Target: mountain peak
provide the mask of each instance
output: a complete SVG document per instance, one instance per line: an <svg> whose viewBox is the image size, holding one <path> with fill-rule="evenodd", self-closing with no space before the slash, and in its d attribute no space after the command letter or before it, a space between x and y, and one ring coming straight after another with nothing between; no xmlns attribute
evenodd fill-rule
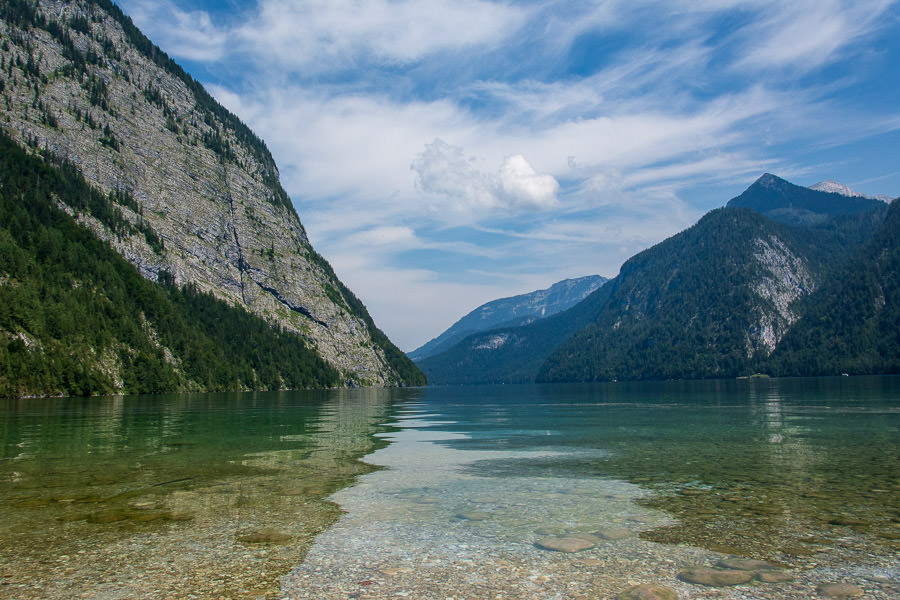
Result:
<svg viewBox="0 0 900 600"><path fill-rule="evenodd" d="M781 178L770 173L765 173L757 179L752 186L773 187L781 187L784 183L790 183Z"/></svg>
<svg viewBox="0 0 900 600"><path fill-rule="evenodd" d="M851 189L850 187L833 180L826 180L808 187L809 189L828 193L834 193L848 197L866 197L866 196Z"/></svg>
<svg viewBox="0 0 900 600"><path fill-rule="evenodd" d="M741 194L728 202L727 207L745 207L778 221L792 225L812 225L823 222L834 216L862 213L883 205L880 200L870 198L854 192L845 186L832 182L823 182L811 188L799 186L766 172Z"/></svg>

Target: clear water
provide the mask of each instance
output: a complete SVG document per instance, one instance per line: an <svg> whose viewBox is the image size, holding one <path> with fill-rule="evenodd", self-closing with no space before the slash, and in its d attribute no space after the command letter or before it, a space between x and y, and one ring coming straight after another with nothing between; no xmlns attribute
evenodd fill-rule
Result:
<svg viewBox="0 0 900 600"><path fill-rule="evenodd" d="M339 517L339 507L322 499L373 468L357 461L383 443L373 436L390 417L392 402L405 396L402 390L347 390L318 392L211 394L131 397L0 400L0 598L128 598L253 597L277 594L279 577L301 561L313 537Z"/></svg>
<svg viewBox="0 0 900 600"><path fill-rule="evenodd" d="M285 591L292 598L584 598L613 597L639 582L667 586L683 597L816 598L820 584L849 583L870 598L900 598L900 566L897 559L900 525L900 380L893 378L762 380L556 386L503 386L429 389L400 409L390 444L366 459L386 467L333 496L348 513L317 540L305 562L285 580ZM750 557L775 563L788 581L770 584L757 581L735 587L712 587L682 582L678 575L693 567L713 567L729 557ZM591 533L595 546L575 553L553 552L539 547L546 539Z"/></svg>
<svg viewBox="0 0 900 600"><path fill-rule="evenodd" d="M610 598L637 582L665 585L684 598L809 598L826 582L850 582L871 598L900 598L900 377L537 386L500 386L288 393L1 401L0 419L0 597L35 598L216 597L367 598ZM736 555L776 562L791 580L712 588L680 581L678 573ZM572 554L540 548L543 540L588 533L593 546Z"/></svg>

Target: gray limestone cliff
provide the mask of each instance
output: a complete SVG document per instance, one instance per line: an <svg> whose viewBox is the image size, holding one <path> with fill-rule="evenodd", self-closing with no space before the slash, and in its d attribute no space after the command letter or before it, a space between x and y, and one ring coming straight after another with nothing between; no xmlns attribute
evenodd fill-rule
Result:
<svg viewBox="0 0 900 600"><path fill-rule="evenodd" d="M0 125L23 146L73 164L93 186L121 201L119 207L129 220L141 226L141 233L118 235L87 215L74 215L131 262L149 279L172 275L176 284L190 284L266 318L272 324L304 336L322 357L342 372L347 384L384 386L420 383L418 372L376 327L358 299L339 282L327 262L312 248L299 218L279 182L278 170L264 143L237 118L215 102L203 88L140 33L123 13L108 0L62 2L58 0L15 1L0 10Z"/></svg>

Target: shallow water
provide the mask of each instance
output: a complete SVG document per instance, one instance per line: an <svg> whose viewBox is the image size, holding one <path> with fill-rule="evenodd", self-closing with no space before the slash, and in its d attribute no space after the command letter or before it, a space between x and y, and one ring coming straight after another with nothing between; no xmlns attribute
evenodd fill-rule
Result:
<svg viewBox="0 0 900 600"><path fill-rule="evenodd" d="M900 597L900 545L900 380L895 378L835 379L547 386L506 386L428 389L401 408L388 445L365 460L385 467L332 496L348 514L318 538L306 559L284 582L286 598L609 598L641 582L662 585L687 598L816 598L821 585L847 582L871 599ZM749 556L773 563L781 582L764 584L758 571L753 581L732 587L713 587L681 581L691 567L715 567L721 559ZM548 539L581 535L593 546L573 553L541 549Z"/></svg>
<svg viewBox="0 0 900 600"><path fill-rule="evenodd" d="M314 536L338 519L341 509L324 498L373 468L356 460L383 444L372 436L390 416L392 401L405 396L403 391L355 390L347 391L184 395L131 397L0 400L0 598L248 598L276 596L280 578L302 559Z"/></svg>
<svg viewBox="0 0 900 600"><path fill-rule="evenodd" d="M472 598L611 598L639 582L666 586L684 598L817 598L821 584L844 582L872 599L900 598L900 378L839 378L555 386L510 386L0 401L0 597L19 598ZM710 587L679 580L690 567L711 566L728 557L749 557L774 562L780 583L753 581L732 587ZM562 537L586 547L575 553L546 550L539 545Z"/></svg>

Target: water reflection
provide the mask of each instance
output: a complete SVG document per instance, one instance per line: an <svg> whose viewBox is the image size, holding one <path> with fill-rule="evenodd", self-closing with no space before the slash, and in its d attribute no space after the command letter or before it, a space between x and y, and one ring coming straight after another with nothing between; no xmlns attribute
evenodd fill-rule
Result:
<svg viewBox="0 0 900 600"><path fill-rule="evenodd" d="M385 431L395 406L402 406L416 391L343 390L329 391L20 400L0 400L0 534L2 583L18 598L48 598L98 594L98 590L111 588L134 597L158 597L276 594L279 576L300 561L312 537L336 518L340 510L323 498L372 469L358 460L383 443L374 434Z"/></svg>
<svg viewBox="0 0 900 600"><path fill-rule="evenodd" d="M452 430L466 432L465 438L445 442L456 449L558 449L567 454L529 461L484 461L469 468L482 477L608 477L638 483L655 493L643 504L675 514L680 523L645 534L647 538L665 542L700 545L730 553L801 563L812 561L817 553L850 539L858 552L869 547L874 553L897 550L897 516L900 511L900 378L860 378L637 383L471 389L468 398L453 397L453 390L429 390L428 402L446 408L443 417L456 422Z"/></svg>

